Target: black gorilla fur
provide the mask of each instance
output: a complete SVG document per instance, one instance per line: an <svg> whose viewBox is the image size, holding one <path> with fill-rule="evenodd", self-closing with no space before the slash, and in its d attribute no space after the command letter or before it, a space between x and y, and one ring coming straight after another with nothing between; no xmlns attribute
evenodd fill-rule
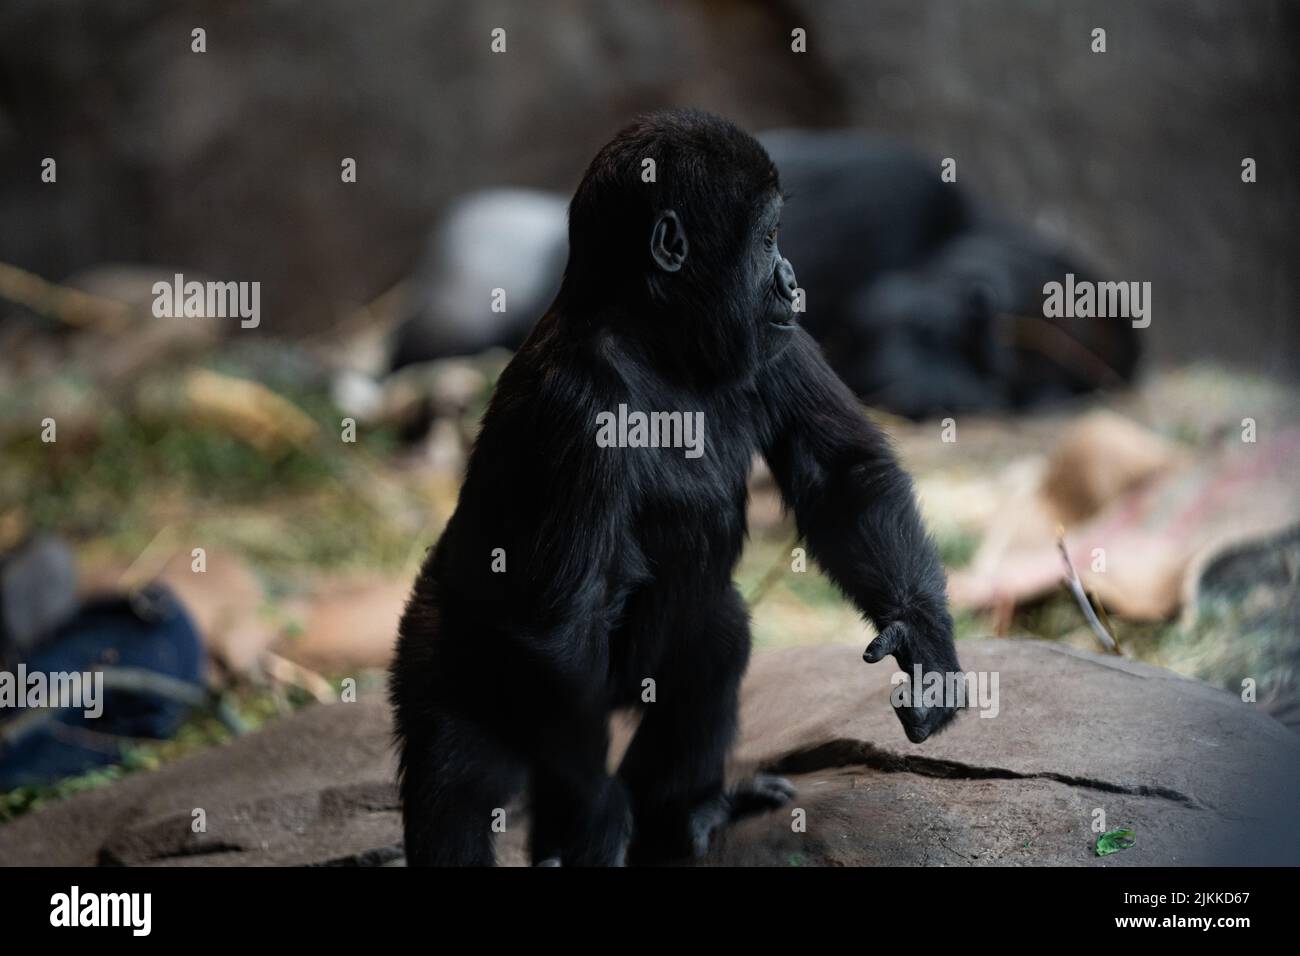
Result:
<svg viewBox="0 0 1300 956"><path fill-rule="evenodd" d="M731 581L746 532L747 477L755 451L764 454L813 556L880 631L864 656L872 663L892 653L903 670L958 671L941 562L922 525L907 476L847 388L830 371L813 341L794 322L795 275L776 247L781 198L777 171L756 140L723 120L696 112L665 112L638 119L596 155L571 203L569 261L557 299L503 374L485 417L454 515L419 576L403 619L392 674L407 858L411 864L493 864L493 814L527 786L531 800L533 862L602 865L669 859L705 852L711 833L742 810L779 805L793 794L788 782L766 775L727 790L723 765L736 730L738 688L751 650L747 609ZM623 404L632 410L703 412L704 456L688 459L679 448L600 448L595 441L597 415ZM607 773L608 714L626 706L642 707L642 721L616 775ZM952 708L899 708L909 739L920 742L953 719ZM656 681L656 702L640 702L645 678ZM645 158L656 160L656 182L642 182ZM504 549L505 571L493 570L494 549Z"/></svg>

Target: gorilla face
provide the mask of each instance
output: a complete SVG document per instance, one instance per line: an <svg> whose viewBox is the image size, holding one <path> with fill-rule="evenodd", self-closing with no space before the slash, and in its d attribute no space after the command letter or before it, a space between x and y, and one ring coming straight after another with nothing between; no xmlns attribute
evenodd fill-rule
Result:
<svg viewBox="0 0 1300 956"><path fill-rule="evenodd" d="M787 332L794 328L796 320L794 307L797 290L797 281L791 263L781 255L778 245L781 207L781 197L771 197L759 219L762 236L754 248L755 267L753 273L755 286L758 291L760 305L758 311L760 320L775 329Z"/></svg>
<svg viewBox="0 0 1300 956"><path fill-rule="evenodd" d="M716 359L716 366L732 373L748 372L781 352L796 324L795 299L799 289L792 264L780 254L778 242L782 198L771 188L738 210L723 210L722 222L736 212L747 226L736 234L726 228L702 229L693 243L677 210L664 210L655 221L651 242L651 258L658 276L651 276L651 285L687 327L682 333L697 340L699 349ZM692 221L702 221L702 217L691 216Z"/></svg>

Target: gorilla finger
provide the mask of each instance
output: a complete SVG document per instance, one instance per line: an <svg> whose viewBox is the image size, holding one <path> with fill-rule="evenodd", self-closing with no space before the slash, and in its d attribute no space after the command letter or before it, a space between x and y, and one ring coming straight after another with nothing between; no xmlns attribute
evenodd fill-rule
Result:
<svg viewBox="0 0 1300 956"><path fill-rule="evenodd" d="M929 709L923 706L915 707L900 708L898 714L906 735L911 743L920 743L927 739L930 734L928 725Z"/></svg>
<svg viewBox="0 0 1300 956"><path fill-rule="evenodd" d="M877 663L885 657L896 652L905 645L906 632L902 623L895 623L888 626L867 648L864 653L863 658L867 663Z"/></svg>
<svg viewBox="0 0 1300 956"><path fill-rule="evenodd" d="M957 715L957 707L903 707L896 710L908 739L913 743L921 743L950 725Z"/></svg>
<svg viewBox="0 0 1300 956"><path fill-rule="evenodd" d="M734 819L755 813L779 808L796 795L796 789L788 779L777 775L760 773L755 775L752 779L736 787L731 795L732 817Z"/></svg>
<svg viewBox="0 0 1300 956"><path fill-rule="evenodd" d="M731 818L731 809L727 800L722 797L707 801L694 809L690 817L689 826L691 855L698 860L707 854L713 834L722 828Z"/></svg>

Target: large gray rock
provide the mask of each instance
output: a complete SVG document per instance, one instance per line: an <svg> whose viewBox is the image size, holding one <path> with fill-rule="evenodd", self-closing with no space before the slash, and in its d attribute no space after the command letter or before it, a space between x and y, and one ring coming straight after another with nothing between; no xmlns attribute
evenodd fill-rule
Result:
<svg viewBox="0 0 1300 956"><path fill-rule="evenodd" d="M327 862L398 842L400 830L395 793L387 708L379 692L360 703L313 707L226 745L209 749L152 772L131 775L112 785L65 800L0 829L0 863L29 865L157 864L170 865L286 865ZM191 832L196 808L206 812L206 833Z"/></svg>
<svg viewBox="0 0 1300 956"><path fill-rule="evenodd" d="M1300 739L1274 719L1220 690L1152 666L1034 641L970 641L958 645L964 669L999 673L999 714L991 719L965 713L948 731L920 745L910 744L889 709L889 669L859 664L853 646L794 649L759 658L746 686L739 765L776 767L793 775L800 792L794 804L807 812L807 833L793 833L787 819L751 819L729 834L716 856L726 863L929 864L1077 864L1091 862L1094 811L1103 810L1107 828L1134 828L1138 844L1104 862L1131 865L1185 865L1300 861L1295 795L1300 777Z"/></svg>
<svg viewBox="0 0 1300 956"><path fill-rule="evenodd" d="M919 746L908 743L889 706L891 667L863 665L857 644L802 648L756 655L746 685L735 773L774 767L790 775L800 790L790 807L743 821L721 839L708 862L735 865L1010 864L1191 865L1219 862L1296 862L1295 791L1300 763L1300 739L1265 714L1225 693L1151 666L1076 652L1041 642L971 641L958 646L966 669L999 673L999 714L990 720L968 712L942 735ZM313 708L233 743L65 801L0 829L0 861L13 864L91 864L224 865L388 862L396 857L400 833L386 702L377 693L357 703ZM1137 846L1099 861L1091 853L1095 811L1103 810L1108 828L1132 827ZM511 826L500 847L502 863L523 863L526 826ZM206 810L207 833L191 833L193 809ZM626 741L626 723L618 723L616 750ZM796 833L794 811L802 809L806 828Z"/></svg>

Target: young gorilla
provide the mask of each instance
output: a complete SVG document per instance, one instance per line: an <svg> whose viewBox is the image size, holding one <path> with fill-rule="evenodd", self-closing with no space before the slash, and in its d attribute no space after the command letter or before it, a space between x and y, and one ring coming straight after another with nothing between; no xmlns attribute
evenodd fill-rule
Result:
<svg viewBox="0 0 1300 956"><path fill-rule="evenodd" d="M738 689L751 649L747 610L730 580L745 537L746 482L753 452L763 452L815 558L880 631L863 656L873 663L892 653L903 670L958 670L942 566L922 527L908 478L862 410L794 320L795 275L776 247L782 199L776 169L756 140L723 120L690 111L645 116L621 132L592 162L570 205L570 257L558 297L501 377L470 461L457 509L417 581L403 620L392 675L407 858L411 864L493 864L493 815L527 784L531 793L533 861L606 866L702 854L715 830L740 812L781 804L794 793L786 780L765 776L725 791L724 762L736 730ZM682 448L598 447L597 415L622 405L631 411L703 412L704 454L687 458ZM641 723L615 777L606 772L609 712L624 706L643 706ZM899 708L909 740L921 742L955 716L952 708ZM656 701L640 704L644 679L655 680ZM655 181L642 181L645 159L655 160Z"/></svg>

